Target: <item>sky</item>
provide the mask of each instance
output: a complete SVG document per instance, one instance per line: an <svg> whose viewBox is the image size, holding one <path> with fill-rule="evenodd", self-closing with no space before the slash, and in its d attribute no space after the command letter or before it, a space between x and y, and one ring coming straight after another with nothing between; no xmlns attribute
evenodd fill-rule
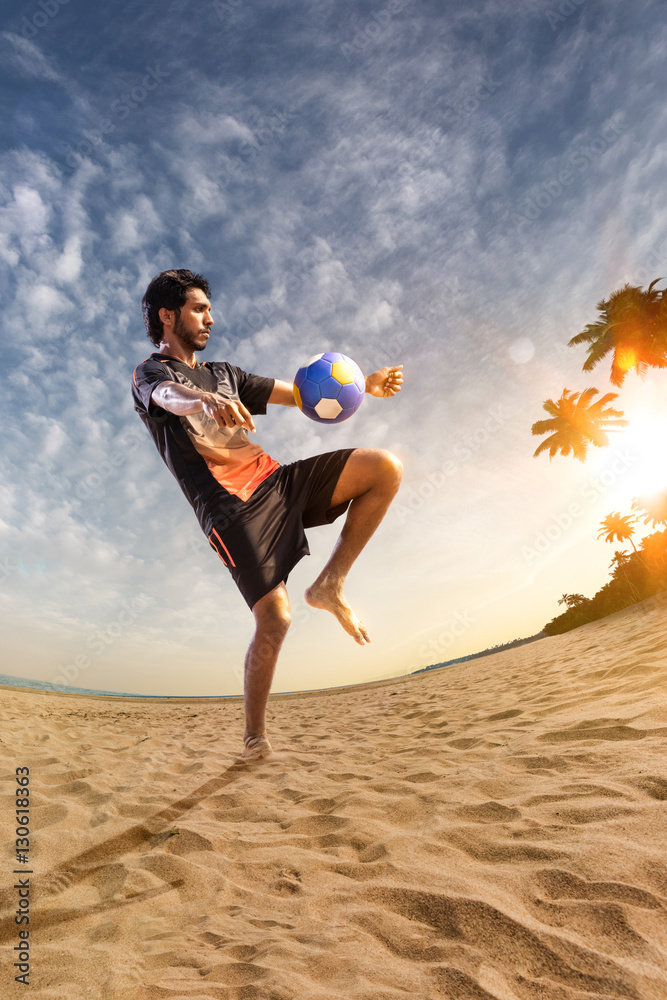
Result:
<svg viewBox="0 0 667 1000"><path fill-rule="evenodd" d="M340 447L387 447L405 464L402 491L348 577L347 596L370 631L372 645L358 648L329 615L309 609L302 597L334 545L341 523L309 531L311 553L288 578L294 619L277 668L275 692L329 687L394 676L537 632L559 612L563 593L593 594L608 578L614 546L596 538L601 519L611 512L629 513L632 496L667 484L665 374L629 375L617 401L631 425L583 462L534 454L531 426L563 389L611 391L608 362L583 374L584 348L567 348L568 340L596 318L596 304L626 282L644 286L667 273L665 52L667 27L661 3L612 0L354 0L173 0L40 0L0 5L1 142L0 153L0 240L3 350L0 515L0 600L5 674L109 691L193 695L238 694L253 619L132 407L131 372L150 352L139 305L150 278L171 266L205 273L212 287L214 332L200 360L228 360L253 373L291 380L302 361L327 349L347 354L367 373L387 364L404 364L404 389L393 399L366 398L358 413L341 425L322 427L296 410L274 407L257 419L257 441L281 464Z"/></svg>

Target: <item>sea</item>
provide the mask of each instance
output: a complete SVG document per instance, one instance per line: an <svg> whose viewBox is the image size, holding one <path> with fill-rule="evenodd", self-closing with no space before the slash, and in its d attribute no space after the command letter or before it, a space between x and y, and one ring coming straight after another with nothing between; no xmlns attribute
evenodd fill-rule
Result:
<svg viewBox="0 0 667 1000"><path fill-rule="evenodd" d="M32 689L89 695L101 695L113 697L150 698L160 698L165 700L183 698L210 698L241 697L238 695L212 695L208 696L187 694L181 695L165 695L143 694L89 689L67 685L60 685L45 681L0 674L0 685L5 685Z"/></svg>

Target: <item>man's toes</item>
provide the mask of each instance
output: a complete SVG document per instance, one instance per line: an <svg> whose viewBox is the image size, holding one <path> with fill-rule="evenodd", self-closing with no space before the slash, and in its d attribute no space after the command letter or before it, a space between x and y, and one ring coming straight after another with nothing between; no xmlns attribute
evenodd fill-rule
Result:
<svg viewBox="0 0 667 1000"><path fill-rule="evenodd" d="M366 629L362 623L357 620L352 622L352 629L350 629L350 633L358 644L363 645L370 642L370 637Z"/></svg>

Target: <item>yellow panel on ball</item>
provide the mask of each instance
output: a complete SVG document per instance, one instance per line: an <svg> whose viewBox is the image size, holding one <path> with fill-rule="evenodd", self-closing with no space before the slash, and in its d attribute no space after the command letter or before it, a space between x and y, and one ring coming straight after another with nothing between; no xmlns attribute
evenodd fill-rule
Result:
<svg viewBox="0 0 667 1000"><path fill-rule="evenodd" d="M351 366L347 363L343 361L336 361L332 363L332 377L334 378L342 384L348 384L354 382L354 372Z"/></svg>
<svg viewBox="0 0 667 1000"><path fill-rule="evenodd" d="M293 394L298 407L302 410L303 406L299 390L295 383L293 385Z"/></svg>

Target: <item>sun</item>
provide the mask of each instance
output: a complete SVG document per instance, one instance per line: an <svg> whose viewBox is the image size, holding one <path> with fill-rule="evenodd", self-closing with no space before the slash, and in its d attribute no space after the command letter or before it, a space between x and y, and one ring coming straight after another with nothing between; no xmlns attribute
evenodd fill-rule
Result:
<svg viewBox="0 0 667 1000"><path fill-rule="evenodd" d="M667 489L667 416L659 417L641 416L631 420L627 428L615 438L615 442L627 452L629 467L627 484L633 495L648 495Z"/></svg>
<svg viewBox="0 0 667 1000"><path fill-rule="evenodd" d="M638 355L636 349L630 346L620 347L616 350L615 360L618 367L627 372L636 365Z"/></svg>

